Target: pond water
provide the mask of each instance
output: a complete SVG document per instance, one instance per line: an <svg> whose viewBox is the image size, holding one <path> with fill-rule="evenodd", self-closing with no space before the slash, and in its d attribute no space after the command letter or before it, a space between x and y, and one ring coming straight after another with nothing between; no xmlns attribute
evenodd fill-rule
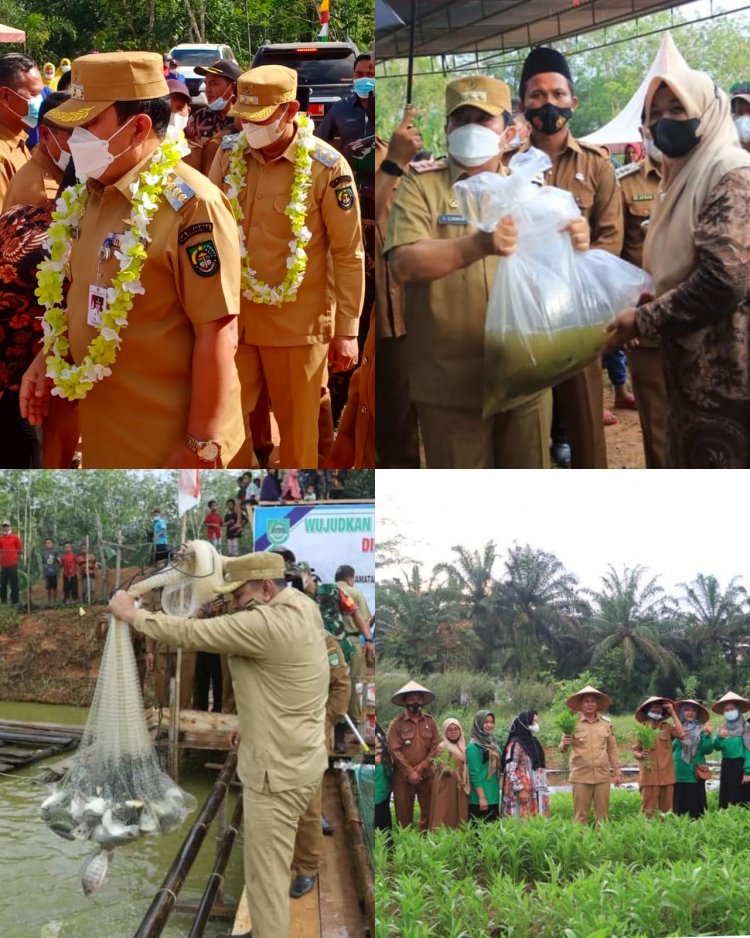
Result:
<svg viewBox="0 0 750 938"><path fill-rule="evenodd" d="M146 837L116 850L110 871L101 889L86 899L80 887L80 867L93 850L90 843L64 840L53 833L39 818L39 808L49 789L37 780L44 766L59 761L58 757L0 778L0 935L4 938L132 938L196 816L191 815L180 830L168 835ZM49 705L0 702L0 719L72 724L85 724L87 709ZM195 751L181 758L180 785L197 797L200 809L214 783L218 770L205 768L206 762L223 763L226 754ZM216 824L215 820L178 898L183 901L198 903L215 857ZM238 903L242 890L242 837L236 843L224 876L224 903ZM193 916L173 912L162 934L168 938L185 938L189 932ZM207 938L213 938L231 931L231 922L210 922L204 933ZM230 813L234 806L237 790L231 793Z"/></svg>

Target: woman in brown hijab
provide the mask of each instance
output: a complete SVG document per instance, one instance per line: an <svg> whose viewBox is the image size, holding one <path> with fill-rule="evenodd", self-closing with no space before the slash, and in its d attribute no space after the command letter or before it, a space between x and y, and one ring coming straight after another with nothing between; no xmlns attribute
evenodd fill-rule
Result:
<svg viewBox="0 0 750 938"><path fill-rule="evenodd" d="M644 268L653 275L656 296L643 295L638 307L622 311L607 327L609 349L642 339L660 340L668 395L667 438L667 468L750 468L750 155L741 148L731 116L729 99L706 74L682 67L653 78L647 92L645 110L650 136L663 154L661 187L644 246Z"/></svg>
<svg viewBox="0 0 750 938"><path fill-rule="evenodd" d="M443 741L440 745L433 765L434 769L428 827L432 829L442 826L455 828L468 821L470 783L466 761L466 746L463 729L459 721L454 718L447 718L443 724Z"/></svg>

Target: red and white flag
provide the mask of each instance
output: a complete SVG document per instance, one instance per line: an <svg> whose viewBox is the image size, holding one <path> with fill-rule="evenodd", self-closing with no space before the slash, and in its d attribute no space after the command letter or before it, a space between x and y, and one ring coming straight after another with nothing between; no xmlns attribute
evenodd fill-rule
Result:
<svg viewBox="0 0 750 938"><path fill-rule="evenodd" d="M323 41L328 41L329 19L329 0L322 0L319 10L321 28L317 38Z"/></svg>
<svg viewBox="0 0 750 938"><path fill-rule="evenodd" d="M187 469L185 470L179 470L178 495L178 513L180 518L191 508L199 504L200 498L200 469Z"/></svg>

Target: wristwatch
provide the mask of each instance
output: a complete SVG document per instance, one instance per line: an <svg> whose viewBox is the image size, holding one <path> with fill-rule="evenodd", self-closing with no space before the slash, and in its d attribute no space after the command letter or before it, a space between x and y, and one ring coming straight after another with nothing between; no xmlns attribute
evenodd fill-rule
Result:
<svg viewBox="0 0 750 938"><path fill-rule="evenodd" d="M385 173L396 177L400 177L404 175L404 171L398 164L391 160L385 159L380 165L380 169Z"/></svg>
<svg viewBox="0 0 750 938"><path fill-rule="evenodd" d="M198 456L199 460L212 463L220 459L221 447L219 443L211 440L207 441L199 441L193 435L188 432L186 436L186 443L187 447Z"/></svg>

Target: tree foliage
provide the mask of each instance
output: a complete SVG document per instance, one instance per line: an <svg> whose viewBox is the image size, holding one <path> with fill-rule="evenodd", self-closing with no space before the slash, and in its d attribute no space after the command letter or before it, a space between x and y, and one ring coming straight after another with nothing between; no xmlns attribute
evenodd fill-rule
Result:
<svg viewBox="0 0 750 938"><path fill-rule="evenodd" d="M523 687L527 699L529 687L553 687L556 681L592 681L611 693L620 707L632 707L648 693L674 695L682 685L706 698L732 688L741 692L750 680L750 662L744 653L750 642L750 598L737 577L723 587L713 575L700 573L673 596L666 593L656 577L639 564L619 570L610 566L601 577L599 590L582 589L576 578L553 553L516 543L501 559L492 540L479 551L456 545L453 559L436 565L431 578L426 580L417 564L399 579L385 579L378 582L380 646L384 654L411 673L429 675L457 668L476 669L502 682L507 695L513 687ZM502 558L503 571L495 570Z"/></svg>
<svg viewBox="0 0 750 938"><path fill-rule="evenodd" d="M0 22L27 31L27 51L40 63L50 60L57 64L62 57L72 58L90 51L141 50L164 51L181 42L212 42L230 45L241 65L249 66L256 50L264 42L309 42L316 38L319 28L318 3L313 0L109 0L105 3L86 0L0 0ZM374 33L373 0L335 0L331 5L330 36L332 40L352 39L363 51L371 46ZM18 50L18 45L0 44L0 54Z"/></svg>

